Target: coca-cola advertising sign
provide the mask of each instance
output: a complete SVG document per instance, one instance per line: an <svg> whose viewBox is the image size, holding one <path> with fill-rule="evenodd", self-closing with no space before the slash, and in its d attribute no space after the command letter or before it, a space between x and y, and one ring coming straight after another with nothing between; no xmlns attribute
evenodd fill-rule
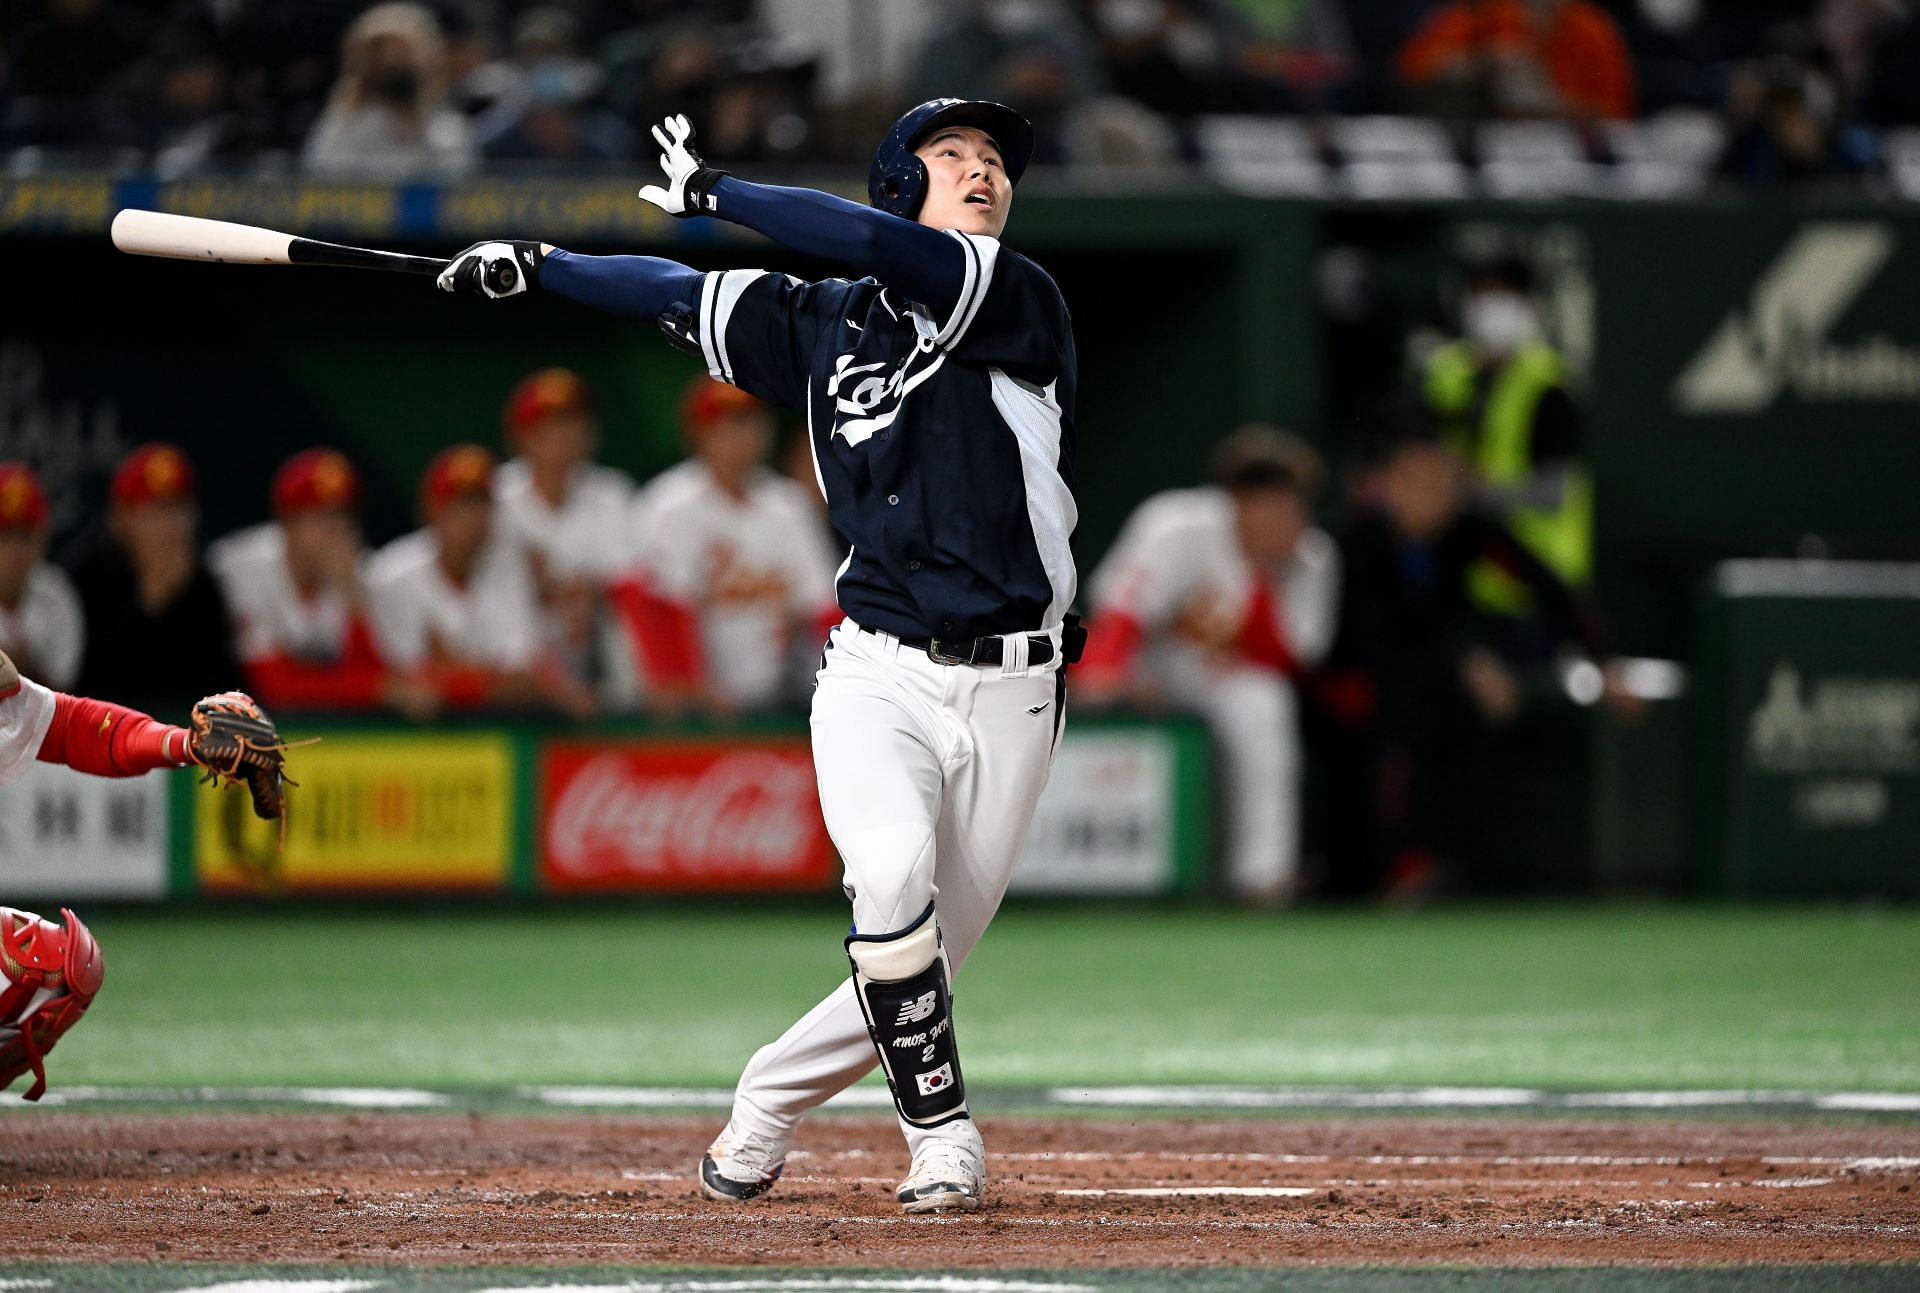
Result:
<svg viewBox="0 0 1920 1293"><path fill-rule="evenodd" d="M831 880L834 857L821 816L810 754L805 742L740 741L671 743L555 742L543 755L539 867L547 890L788 891L825 889Z"/></svg>

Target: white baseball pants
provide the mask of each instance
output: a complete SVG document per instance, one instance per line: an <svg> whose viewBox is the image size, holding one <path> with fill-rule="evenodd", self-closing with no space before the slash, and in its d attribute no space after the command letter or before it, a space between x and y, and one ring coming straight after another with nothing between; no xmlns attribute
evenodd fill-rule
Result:
<svg viewBox="0 0 1920 1293"><path fill-rule="evenodd" d="M1299 870L1302 758L1297 696L1287 676L1253 664L1222 662L1203 651L1181 644L1169 645L1154 654L1155 674L1165 682L1171 700L1202 715L1220 752L1228 832L1224 850L1228 885L1238 897L1257 898L1284 890L1296 881Z"/></svg>
<svg viewBox="0 0 1920 1293"><path fill-rule="evenodd" d="M1048 775L1062 719L1059 630L1053 632L1053 658L1043 666L1028 668L1025 634L1007 638L1008 659L996 667L945 665L885 634L863 631L849 619L832 631L811 708L812 741L820 798L828 831L843 859L856 930L875 935L907 928L932 901L949 960L956 974L1000 906ZM804 1113L864 1076L878 1060L849 977L785 1033L753 1055L736 1089L734 1118L769 1131L789 1131ZM964 1067L966 1027L956 1009L956 1031ZM911 1146L931 1134L901 1124Z"/></svg>

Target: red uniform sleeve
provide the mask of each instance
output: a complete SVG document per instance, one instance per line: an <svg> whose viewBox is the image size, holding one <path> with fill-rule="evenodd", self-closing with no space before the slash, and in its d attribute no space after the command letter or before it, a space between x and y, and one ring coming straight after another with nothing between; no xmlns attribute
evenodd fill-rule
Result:
<svg viewBox="0 0 1920 1293"><path fill-rule="evenodd" d="M1129 614L1113 609L1106 609L1097 613L1087 625L1088 641L1081 659L1074 667L1076 680L1094 686L1116 686L1129 675L1146 634L1143 625Z"/></svg>
<svg viewBox="0 0 1920 1293"><path fill-rule="evenodd" d="M336 662L318 663L276 652L248 662L247 672L253 696L272 709L372 709L381 705L388 675L365 619L356 615L351 623L343 653Z"/></svg>
<svg viewBox="0 0 1920 1293"><path fill-rule="evenodd" d="M642 672L651 685L669 690L696 687L706 675L697 617L689 606L659 596L640 578L627 578L615 584L609 590L609 601L627 628L636 649Z"/></svg>
<svg viewBox="0 0 1920 1293"><path fill-rule="evenodd" d="M1274 595L1271 580L1260 576L1254 580L1254 591L1248 602L1238 638L1242 656L1251 663L1267 667L1290 676L1299 676L1300 665L1287 637L1278 600Z"/></svg>
<svg viewBox="0 0 1920 1293"><path fill-rule="evenodd" d="M55 713L37 756L39 761L69 766L80 772L107 777L134 777L159 768L181 767L188 763L186 730L159 722L142 713L99 700L55 693Z"/></svg>

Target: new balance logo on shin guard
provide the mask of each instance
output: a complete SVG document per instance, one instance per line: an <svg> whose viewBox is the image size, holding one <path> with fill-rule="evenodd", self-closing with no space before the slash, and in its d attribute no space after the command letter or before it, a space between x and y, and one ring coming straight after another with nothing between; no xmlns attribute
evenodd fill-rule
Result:
<svg viewBox="0 0 1920 1293"><path fill-rule="evenodd" d="M964 1083L955 1042L947 964L940 943L931 905L905 930L879 935L852 934L846 942L859 1000L901 1118L913 1126L934 1127L967 1115Z"/></svg>
<svg viewBox="0 0 1920 1293"><path fill-rule="evenodd" d="M896 1028L918 1023L932 1015L937 1007L938 993L931 990L901 1008L895 1022Z"/></svg>

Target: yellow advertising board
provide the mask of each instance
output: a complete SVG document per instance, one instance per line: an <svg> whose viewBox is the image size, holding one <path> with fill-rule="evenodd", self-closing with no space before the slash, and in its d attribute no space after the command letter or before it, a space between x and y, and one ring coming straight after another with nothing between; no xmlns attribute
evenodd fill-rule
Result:
<svg viewBox="0 0 1920 1293"><path fill-rule="evenodd" d="M275 823L256 820L242 791L196 794L194 864L199 885L206 891L430 889L497 889L507 885L513 841L515 773L513 741L505 734L416 734L349 732L327 733L321 743L291 753L288 770L300 785L290 788L284 850Z"/></svg>

